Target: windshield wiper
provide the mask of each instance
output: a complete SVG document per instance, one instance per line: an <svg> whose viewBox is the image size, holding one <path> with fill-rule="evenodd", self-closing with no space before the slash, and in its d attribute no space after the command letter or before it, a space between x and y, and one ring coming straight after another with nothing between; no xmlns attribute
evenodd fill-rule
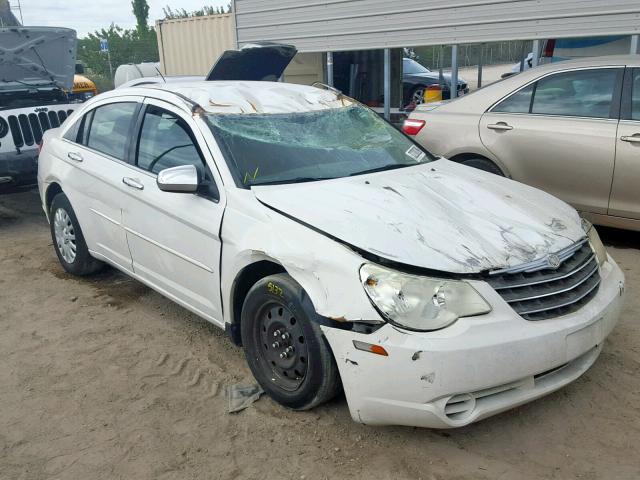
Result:
<svg viewBox="0 0 640 480"><path fill-rule="evenodd" d="M355 176L372 173L383 171L392 170L411 166L420 165L417 163L410 163L406 164L393 164L361 171L352 173L348 176Z"/></svg>
<svg viewBox="0 0 640 480"><path fill-rule="evenodd" d="M336 177L297 177L295 178L269 181L251 184L250 186L275 185L280 184L301 183L317 181L334 179Z"/></svg>

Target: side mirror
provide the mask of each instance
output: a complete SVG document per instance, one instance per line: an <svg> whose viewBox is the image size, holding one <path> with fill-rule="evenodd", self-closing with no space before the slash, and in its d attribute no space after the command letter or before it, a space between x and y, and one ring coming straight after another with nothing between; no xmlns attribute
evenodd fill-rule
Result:
<svg viewBox="0 0 640 480"><path fill-rule="evenodd" d="M157 176L157 183L158 187L161 191L179 193L196 193L198 190L200 182L198 171L194 165L184 165L165 169L159 172Z"/></svg>

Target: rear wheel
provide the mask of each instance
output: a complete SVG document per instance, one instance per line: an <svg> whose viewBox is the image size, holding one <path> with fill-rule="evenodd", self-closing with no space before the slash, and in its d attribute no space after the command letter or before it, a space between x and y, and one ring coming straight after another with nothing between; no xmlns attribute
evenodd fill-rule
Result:
<svg viewBox="0 0 640 480"><path fill-rule="evenodd" d="M248 293L243 306L241 317L241 335L247 361L254 376L263 389L277 402L287 407L299 410L310 409L334 397L340 388L339 374L333 355L318 325L313 319L317 315L310 300L300 285L286 274L277 274L265 278L257 282Z"/></svg>
<svg viewBox="0 0 640 480"><path fill-rule="evenodd" d="M501 170L496 164L489 160L482 158L471 158L460 162L461 164L501 176L504 176L504 174Z"/></svg>
<svg viewBox="0 0 640 480"><path fill-rule="evenodd" d="M64 193L58 193L52 201L49 218L51 234L55 251L62 266L69 273L81 276L92 274L103 268L104 264L90 255L76 216L67 197Z"/></svg>

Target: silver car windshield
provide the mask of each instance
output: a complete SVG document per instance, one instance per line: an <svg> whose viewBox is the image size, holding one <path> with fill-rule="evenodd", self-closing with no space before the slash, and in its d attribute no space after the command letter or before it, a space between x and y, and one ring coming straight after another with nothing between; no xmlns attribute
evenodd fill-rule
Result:
<svg viewBox="0 0 640 480"><path fill-rule="evenodd" d="M239 186L245 186L290 183L338 178L416 165L434 160L433 156L420 147L373 111L358 104L340 108L289 114L214 114L206 115L209 125L220 145Z"/></svg>

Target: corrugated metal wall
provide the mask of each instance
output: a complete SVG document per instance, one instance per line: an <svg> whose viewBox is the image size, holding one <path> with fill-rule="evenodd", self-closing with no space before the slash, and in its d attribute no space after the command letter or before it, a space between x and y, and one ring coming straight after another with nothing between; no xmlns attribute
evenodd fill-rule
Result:
<svg viewBox="0 0 640 480"><path fill-rule="evenodd" d="M538 39L640 33L640 0L394 0L277 0L235 0L234 4L237 27L237 40L240 45L254 41L275 41L293 44L301 51L310 52L467 43L523 39Z"/></svg>
<svg viewBox="0 0 640 480"><path fill-rule="evenodd" d="M222 52L228 49L236 48L235 33L233 23L233 15L226 14L160 21L156 22L156 28L162 72L166 75L206 75Z"/></svg>

